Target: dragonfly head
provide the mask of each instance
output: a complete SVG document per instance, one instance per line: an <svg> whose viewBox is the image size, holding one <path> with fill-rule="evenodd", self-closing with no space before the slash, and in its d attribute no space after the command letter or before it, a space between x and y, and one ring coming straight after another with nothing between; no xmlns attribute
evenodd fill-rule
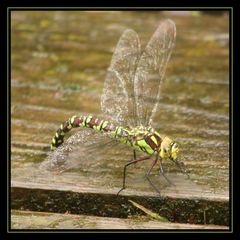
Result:
<svg viewBox="0 0 240 240"><path fill-rule="evenodd" d="M178 144L174 141L167 137L164 137L162 142L161 145L160 153L159 153L161 158L163 159L167 159L168 158L174 161L176 160L178 156L179 150Z"/></svg>
<svg viewBox="0 0 240 240"><path fill-rule="evenodd" d="M172 142L171 149L171 154L170 158L174 161L176 160L178 156L179 150L178 144L176 142Z"/></svg>

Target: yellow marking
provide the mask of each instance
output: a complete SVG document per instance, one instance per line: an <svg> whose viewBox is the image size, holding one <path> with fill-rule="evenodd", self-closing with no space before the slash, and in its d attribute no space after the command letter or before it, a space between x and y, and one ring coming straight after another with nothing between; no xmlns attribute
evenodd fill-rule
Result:
<svg viewBox="0 0 240 240"><path fill-rule="evenodd" d="M153 136L150 137L153 142L157 145L158 145L157 139Z"/></svg>
<svg viewBox="0 0 240 240"><path fill-rule="evenodd" d="M56 142L55 137L54 139L53 137L52 142L55 146Z"/></svg>
<svg viewBox="0 0 240 240"><path fill-rule="evenodd" d="M86 120L86 123L89 123L91 121L92 117L93 116L89 115Z"/></svg>
<svg viewBox="0 0 240 240"><path fill-rule="evenodd" d="M170 157L170 151L164 148L162 148L160 152L160 156L163 160L165 157L165 159Z"/></svg>
<svg viewBox="0 0 240 240"><path fill-rule="evenodd" d="M104 121L102 127L103 130L106 126L107 128L108 122L109 121Z"/></svg>
<svg viewBox="0 0 240 240"><path fill-rule="evenodd" d="M153 128L152 127L148 127L147 130L149 132L154 132Z"/></svg>
<svg viewBox="0 0 240 240"><path fill-rule="evenodd" d="M85 121L86 117L84 116L81 123L79 123L80 128L81 127L85 127Z"/></svg>
<svg viewBox="0 0 240 240"><path fill-rule="evenodd" d="M57 148L55 146L51 145L51 150L55 150Z"/></svg>
<svg viewBox="0 0 240 240"><path fill-rule="evenodd" d="M60 127L61 130L63 130L63 124L61 124Z"/></svg>
<svg viewBox="0 0 240 240"><path fill-rule="evenodd" d="M158 132L154 131L154 135L155 134L161 138L160 134Z"/></svg>
<svg viewBox="0 0 240 240"><path fill-rule="evenodd" d="M76 116L75 114L74 117L73 115L70 121L70 122L72 125Z"/></svg>
<svg viewBox="0 0 240 240"><path fill-rule="evenodd" d="M97 125L93 126L93 130L94 129L98 131L100 131L100 127L103 122L103 120L101 120L101 122Z"/></svg>
<svg viewBox="0 0 240 240"><path fill-rule="evenodd" d="M55 133L56 138L59 138L59 136L57 132L56 131L56 135Z"/></svg>

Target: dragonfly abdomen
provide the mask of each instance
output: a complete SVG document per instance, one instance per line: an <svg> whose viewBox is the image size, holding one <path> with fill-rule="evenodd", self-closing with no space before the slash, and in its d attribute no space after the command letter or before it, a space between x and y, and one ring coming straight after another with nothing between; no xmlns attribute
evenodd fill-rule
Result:
<svg viewBox="0 0 240 240"><path fill-rule="evenodd" d="M89 115L87 116L74 116L70 118L66 121L61 124L59 129L56 131L55 135L52 140L51 146L51 150L54 150L63 143L64 139L65 133L69 132L72 128L84 127L91 128L97 131L102 132L106 132L111 136L109 137L117 138L118 135L114 133L118 130L114 125L105 120L101 120L96 117Z"/></svg>
<svg viewBox="0 0 240 240"><path fill-rule="evenodd" d="M74 116L70 118L66 121L61 124L59 129L56 131L55 135L52 140L51 146L51 150L54 150L63 143L64 139L65 133L69 132L72 128L76 128L80 127L91 128L99 132L104 132L111 138L113 138L120 142L129 146L136 150L144 152L148 154L152 154L158 150L161 144L162 140L159 134L152 129L148 128L137 127L132 129L125 127L119 126L115 126L106 120L101 120L91 115L85 116Z"/></svg>

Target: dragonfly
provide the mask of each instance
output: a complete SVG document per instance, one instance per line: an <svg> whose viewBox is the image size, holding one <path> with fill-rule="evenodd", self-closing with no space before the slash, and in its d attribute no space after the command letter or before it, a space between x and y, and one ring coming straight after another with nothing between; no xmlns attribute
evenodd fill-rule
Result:
<svg viewBox="0 0 240 240"><path fill-rule="evenodd" d="M179 149L178 143L166 135L158 133L152 126L152 122L156 113L161 93L161 87L167 66L169 60L175 43L176 33L176 28L175 24L172 20L168 19L161 23L153 34L143 51L142 52L138 34L133 29L126 29L121 36L113 54L110 66L107 71L103 91L101 98L101 109L106 119L91 115L74 115L60 125L53 138L51 144L51 150L56 150L59 146L63 144L65 135L74 128L90 129L96 133L103 135L115 142L126 145L132 152L132 158L124 164L122 188L118 191L117 195L126 188L126 172L128 167L133 164L151 159L153 160L149 169L146 173L146 178L152 187L160 194L160 190L153 183L149 176L154 166L159 162L159 172L171 185L171 182L165 174L162 163L164 159L168 159L175 163L182 173L186 173L182 163L178 161ZM83 131L78 144L85 144L84 132ZM137 157L137 152L143 153L143 156Z"/></svg>

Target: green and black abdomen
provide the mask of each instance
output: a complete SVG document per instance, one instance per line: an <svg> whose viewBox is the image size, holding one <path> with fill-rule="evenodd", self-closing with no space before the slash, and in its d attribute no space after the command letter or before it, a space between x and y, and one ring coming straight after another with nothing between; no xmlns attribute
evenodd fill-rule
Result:
<svg viewBox="0 0 240 240"><path fill-rule="evenodd" d="M117 128L108 122L109 121L104 120L100 120L97 118L90 115L86 116L74 116L70 118L66 121L61 124L59 129L56 131L55 135L52 140L51 146L51 150L54 150L63 143L65 134L71 130L73 128L84 127L91 128L97 131L102 132L107 132L114 137L114 133L116 129Z"/></svg>

